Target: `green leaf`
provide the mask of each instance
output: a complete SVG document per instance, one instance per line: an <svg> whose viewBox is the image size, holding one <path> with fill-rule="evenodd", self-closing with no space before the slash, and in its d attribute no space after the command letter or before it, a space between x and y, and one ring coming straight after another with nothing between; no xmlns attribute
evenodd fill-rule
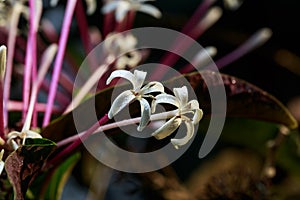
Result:
<svg viewBox="0 0 300 200"><path fill-rule="evenodd" d="M221 74L224 84L227 97L227 117L239 117L272 122L285 125L291 129L295 129L298 125L297 122L284 105L273 96L253 85L243 80L227 75ZM166 82L163 84L169 88L179 87L185 84L184 79L187 79L193 88L198 98L200 105L204 112L204 116L209 116L211 108L210 97L206 84L203 78L204 75L208 81L216 87L223 86L216 81L216 76L219 76L215 72L209 71L204 71L200 73L193 73L183 76L177 77ZM75 134L79 131L85 130L94 123L87 120L81 124L80 130L75 129L73 117L71 112L53 121L50 125L43 129L41 134L46 137L56 141ZM110 107L112 93L115 87L111 87L99 92L95 97L95 108L98 117L100 117L107 113ZM91 104L91 99L89 99L76 108L76 112L80 113L83 116L90 116L90 111L89 107ZM121 86L117 86L120 91L127 86L123 85Z"/></svg>
<svg viewBox="0 0 300 200"><path fill-rule="evenodd" d="M47 139L32 139L28 138L25 145L20 147L8 156L5 162L5 169L8 176L9 180L13 186L14 190L14 198L20 200L24 199L27 190L29 186L34 179L39 173L43 165L52 152L54 151L56 147L55 143Z"/></svg>
<svg viewBox="0 0 300 200"><path fill-rule="evenodd" d="M55 169L48 185L46 191L40 194L40 199L56 199L56 200L60 199L63 191L63 189L67 181L67 180L71 173L73 169L81 157L80 153L76 153L63 162L60 166Z"/></svg>

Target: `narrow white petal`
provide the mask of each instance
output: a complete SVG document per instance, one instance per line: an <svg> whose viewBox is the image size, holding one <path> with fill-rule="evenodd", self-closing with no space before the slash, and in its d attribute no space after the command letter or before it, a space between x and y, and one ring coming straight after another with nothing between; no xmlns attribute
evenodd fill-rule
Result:
<svg viewBox="0 0 300 200"><path fill-rule="evenodd" d="M114 100L108 113L108 116L111 120L115 114L116 115L119 112L125 107L133 100L135 99L135 97L132 93L131 91L127 90L123 92Z"/></svg>
<svg viewBox="0 0 300 200"><path fill-rule="evenodd" d="M154 81L152 82L150 82L144 86L141 90L141 93L144 94L148 94L154 92L158 92L163 93L164 91L164 87L160 82Z"/></svg>
<svg viewBox="0 0 300 200"><path fill-rule="evenodd" d="M155 132L151 134L157 139L162 139L168 136L174 132L180 125L182 121L182 119L181 118L177 118L177 116L175 116L169 120L161 127L155 131Z"/></svg>
<svg viewBox="0 0 300 200"><path fill-rule="evenodd" d="M147 73L147 72L136 70L134 70L134 80L136 83L134 86L134 90L136 91L141 89L141 88L144 83Z"/></svg>
<svg viewBox="0 0 300 200"><path fill-rule="evenodd" d="M21 134L22 133L15 131L10 132L7 136L7 137L9 140L20 136Z"/></svg>
<svg viewBox="0 0 300 200"><path fill-rule="evenodd" d="M188 93L187 88L188 87L184 86L180 88L174 88L173 91L175 95L175 97L177 97L179 99L181 107L182 106L183 106L187 104L188 102Z"/></svg>
<svg viewBox="0 0 300 200"><path fill-rule="evenodd" d="M26 138L42 138L42 137L39 133L29 130L25 131L26 134Z"/></svg>
<svg viewBox="0 0 300 200"><path fill-rule="evenodd" d="M97 1L95 0L86 0L87 8L87 14L90 15L94 13L97 7Z"/></svg>
<svg viewBox="0 0 300 200"><path fill-rule="evenodd" d="M156 18L160 18L162 15L160 11L155 7L151 5L141 5L138 9L138 11L148 14Z"/></svg>
<svg viewBox="0 0 300 200"><path fill-rule="evenodd" d="M0 176L4 168L4 164L5 164L1 159L0 164Z"/></svg>
<svg viewBox="0 0 300 200"><path fill-rule="evenodd" d="M199 104L197 100L192 100L187 103L190 104L190 109L193 109L191 110L195 109L199 109Z"/></svg>
<svg viewBox="0 0 300 200"><path fill-rule="evenodd" d="M111 12L117 8L119 3L118 1L111 1L107 3L102 7L101 12L104 14L110 13Z"/></svg>
<svg viewBox="0 0 300 200"><path fill-rule="evenodd" d="M120 1L115 14L117 22L119 22L123 21L127 13L130 9L130 4L128 2Z"/></svg>
<svg viewBox="0 0 300 200"><path fill-rule="evenodd" d="M167 94L160 94L156 96L155 99L155 105L163 103L170 104L171 104L177 107L178 109L180 105L179 106L179 102L177 98L171 95Z"/></svg>
<svg viewBox="0 0 300 200"><path fill-rule="evenodd" d="M141 120L139 125L137 129L138 131L142 131L147 125L150 120L151 110L149 103L148 104L147 100L143 99L143 98L139 100L141 108Z"/></svg>
<svg viewBox="0 0 300 200"><path fill-rule="evenodd" d="M115 70L117 71L113 71L108 79L107 79L106 83L107 85L115 78L122 78L126 79L132 83L134 89L137 84L135 79L136 79L134 75L130 72L126 70Z"/></svg>
<svg viewBox="0 0 300 200"><path fill-rule="evenodd" d="M192 122L194 125L198 123L202 118L203 117L203 113L202 109L195 109L195 113L193 117Z"/></svg>
<svg viewBox="0 0 300 200"><path fill-rule="evenodd" d="M187 132L186 136L180 139L171 139L171 143L173 144L176 149L180 148L179 147L184 145L189 142L189 141L192 137L194 132L194 127L193 123L190 120L186 121L185 119L186 129L187 127Z"/></svg>
<svg viewBox="0 0 300 200"><path fill-rule="evenodd" d="M232 10L236 10L240 7L243 2L243 0L224 0L224 6L228 9Z"/></svg>
<svg viewBox="0 0 300 200"><path fill-rule="evenodd" d="M3 81L6 69L6 54L7 50L6 46L2 45L0 48L0 75L1 81Z"/></svg>

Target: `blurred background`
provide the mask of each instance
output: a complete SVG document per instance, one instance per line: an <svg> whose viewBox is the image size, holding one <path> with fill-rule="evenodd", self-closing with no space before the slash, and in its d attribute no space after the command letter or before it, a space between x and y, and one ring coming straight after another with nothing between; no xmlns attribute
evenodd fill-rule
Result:
<svg viewBox="0 0 300 200"><path fill-rule="evenodd" d="M197 159L197 155L203 136L198 136L189 150L184 156L173 164L170 169L163 170L161 174L136 175L117 172L95 163L91 157L86 153L85 160L78 165L65 190L63 199L85 199L89 189L82 182L88 183L95 196L90 195L90 199L166 199L164 188L156 189L161 181L174 187L168 186L172 194L169 199L190 199L179 196L190 192L182 188L182 184L195 195L212 195L222 193L222 191L209 190L203 193L203 187L219 188L211 178L220 173L224 173L219 180L229 187L234 187L242 193L261 193L268 196L266 183L260 185L259 172L266 158L266 142L275 137L278 129L272 124L262 122L236 119L228 119L220 141L210 156L202 160ZM300 31L299 25L300 13L300 2L296 0L245 0L240 8L235 11L224 9L223 1L219 1L215 4L223 8L223 15L219 21L201 36L198 40L202 46L214 46L218 49L218 53L214 59L220 58L235 49L260 28L269 27L273 32L273 36L267 43L233 63L223 68L220 72L238 77L256 85L273 95L289 107L294 116L300 121ZM135 27L152 26L169 28L180 31L202 0L157 0L152 3L162 11L163 17L158 20L138 13L135 23ZM300 186L299 172L300 162L296 154L296 143L288 140L280 152L277 173L271 183L276 186L271 190L286 191L281 199L298 199ZM97 12L88 18L90 26L102 27L101 15L99 9L102 4L99 0ZM61 27L59 21L60 6L55 12L50 8L44 15ZM79 34L74 27L71 39L76 40ZM85 178L78 171L84 172L86 176L97 180L91 183L89 178ZM154 191L162 195L158 197L149 195ZM249 167L250 171L240 170L245 166ZM239 196L227 199L240 199L243 197ZM291 159L283 159L288 153ZM255 189L246 186L257 185ZM159 181L153 184L150 179ZM275 199L269 196L265 199ZM44 5L47 9L47 1ZM296 176L295 180L290 176ZM238 179L244 177L243 181Z"/></svg>

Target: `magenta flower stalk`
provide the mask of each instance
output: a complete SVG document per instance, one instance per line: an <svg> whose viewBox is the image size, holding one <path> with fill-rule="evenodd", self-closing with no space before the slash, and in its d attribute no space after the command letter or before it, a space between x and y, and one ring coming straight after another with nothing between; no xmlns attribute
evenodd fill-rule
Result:
<svg viewBox="0 0 300 200"><path fill-rule="evenodd" d="M23 102L21 101L9 100L8 105L7 103L7 107L8 111L22 111L23 107ZM42 103L35 103L35 107L33 108L35 108L37 112L45 112L47 105L48 104ZM61 109L57 106L54 106L53 109L53 113L61 113Z"/></svg>
<svg viewBox="0 0 300 200"><path fill-rule="evenodd" d="M216 66L220 69L228 65L247 54L256 48L257 48L262 45L269 40L272 35L272 31L268 28L263 28L257 31L248 39L237 48L235 50L224 56L215 62ZM189 64L188 65L181 69L180 72L183 73L187 73L192 71L195 70L195 67ZM211 64L205 65L205 62L204 65L201 66L206 68L204 69L211 69ZM210 54L209 51L208 54Z"/></svg>
<svg viewBox="0 0 300 200"><path fill-rule="evenodd" d="M193 29L186 33L189 36L194 39L197 39L220 18L222 14L222 10L218 7L212 7L207 13L198 23ZM192 43L191 42L192 40L187 41L183 39L177 39L174 43L173 47L171 49L172 51L176 51L178 53L182 53L187 49L189 48ZM162 59L160 63L167 66L172 66L178 61L180 57L176 54L168 52ZM151 76L150 80L160 80L168 70L167 68L161 68L157 67L157 68L153 73Z"/></svg>
<svg viewBox="0 0 300 200"><path fill-rule="evenodd" d="M90 51L91 51L93 47L91 41L90 42L89 30L86 13L83 6L82 1L78 1L75 10L75 15L79 31L81 39L86 55L88 55ZM93 53L92 55L87 57L90 68L90 70L95 70L94 68L96 61ZM88 10L89 12L89 9Z"/></svg>
<svg viewBox="0 0 300 200"><path fill-rule="evenodd" d="M104 20L102 29L104 30L102 30L103 34L103 38L105 38L109 33L113 31L114 26L115 22L114 17L114 12L109 12L111 13L106 13L104 16Z"/></svg>
<svg viewBox="0 0 300 200"><path fill-rule="evenodd" d="M190 30L194 28L194 27L205 14L207 11L212 5L212 4L216 2L216 0L204 0L198 7L192 16L182 29L181 32L184 34L188 33Z"/></svg>
<svg viewBox="0 0 300 200"><path fill-rule="evenodd" d="M256 32L247 40L241 45L236 49L227 55L216 61L215 63L219 69L230 64L241 57L248 53L254 49L262 45L267 41L269 40L269 39L272 35L272 31L268 28L262 28Z"/></svg>
<svg viewBox="0 0 300 200"><path fill-rule="evenodd" d="M140 122L142 117L137 117L135 118L127 119L120 121L115 122L107 124L104 125L95 130L93 134L99 132L101 132L116 128L130 125L135 124ZM168 111L151 115L150 118L151 121L156 121L168 119L172 118L176 113L176 109L174 112L174 110L172 111ZM57 143L57 147L59 148L65 145L75 141L78 139L82 138L82 136L86 134L86 131L85 131L69 137Z"/></svg>
<svg viewBox="0 0 300 200"><path fill-rule="evenodd" d="M58 82L59 77L63 61L65 51L69 33L73 15L77 1L78 0L68 0L64 19L62 27L62 32L60 36L58 51L57 56L55 60L54 67L54 71L53 71L51 84L49 94L47 101L48 106L46 110L43 122L43 126L46 126L50 121L52 110L54 103L54 99L55 99Z"/></svg>
<svg viewBox="0 0 300 200"><path fill-rule="evenodd" d="M64 149L59 153L42 168L46 169L59 163L63 158L67 156L75 150L79 145L96 131L99 127L103 125L109 121L108 115L106 113L101 119L92 126L83 134L78 138L71 144Z"/></svg>
<svg viewBox="0 0 300 200"><path fill-rule="evenodd" d="M17 32L17 28L19 20L19 18L23 8L23 5L16 3L13 8L9 30L8 39L8 43L7 48L8 46L7 59L7 63L5 76L4 81L3 95L4 107L3 109L4 113L4 127L7 127L8 121L8 111L6 107L7 104L9 100L10 95L11 75L12 77L13 62L15 47Z"/></svg>
<svg viewBox="0 0 300 200"><path fill-rule="evenodd" d="M63 88L71 94L73 90L73 83L68 76L64 71L61 71L59 79L59 82Z"/></svg>
<svg viewBox="0 0 300 200"><path fill-rule="evenodd" d="M42 11L42 2L39 0L30 0L29 3L30 10L29 29L29 35L27 44L26 59L24 74L23 85L23 111L22 116L24 121L27 112L29 99L31 81L30 80L31 77L33 80L35 80L36 71L37 57L36 58L37 50L36 52L37 46L36 48L37 40L37 33L40 19Z"/></svg>
<svg viewBox="0 0 300 200"><path fill-rule="evenodd" d="M136 13L134 10L130 10L127 15L127 21L126 30L128 30L132 28L133 26Z"/></svg>

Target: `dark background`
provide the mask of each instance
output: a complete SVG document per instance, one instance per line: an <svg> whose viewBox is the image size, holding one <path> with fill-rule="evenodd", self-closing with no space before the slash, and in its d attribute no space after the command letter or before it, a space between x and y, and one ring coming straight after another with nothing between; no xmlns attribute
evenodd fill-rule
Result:
<svg viewBox="0 0 300 200"><path fill-rule="evenodd" d="M266 0L245 0L238 10L234 11L223 9L223 15L220 20L203 35L198 40L202 46L214 46L218 48L218 53L215 59L219 58L233 50L240 44L253 34L257 30L264 27L268 27L272 29L273 35L271 39L263 46L253 51L237 61L222 69L222 72L233 75L246 80L254 84L271 93L285 103L286 103L292 98L300 95L300 79L299 77L300 65L297 61L300 57L299 37L300 33L299 23L300 15L300 2L296 0L276 0L272 1ZM183 26L201 1L197 0L182 1L182 0L159 0L154 3L163 13L163 18L158 21L150 17L144 18L143 14L139 14L137 18L136 26L159 26L166 27L178 30ZM292 61L289 57L286 61L291 62L294 69L298 69L298 75L292 72L285 66L275 61L275 56L281 50L286 50L294 56ZM216 5L224 8L222 1L217 1Z"/></svg>

